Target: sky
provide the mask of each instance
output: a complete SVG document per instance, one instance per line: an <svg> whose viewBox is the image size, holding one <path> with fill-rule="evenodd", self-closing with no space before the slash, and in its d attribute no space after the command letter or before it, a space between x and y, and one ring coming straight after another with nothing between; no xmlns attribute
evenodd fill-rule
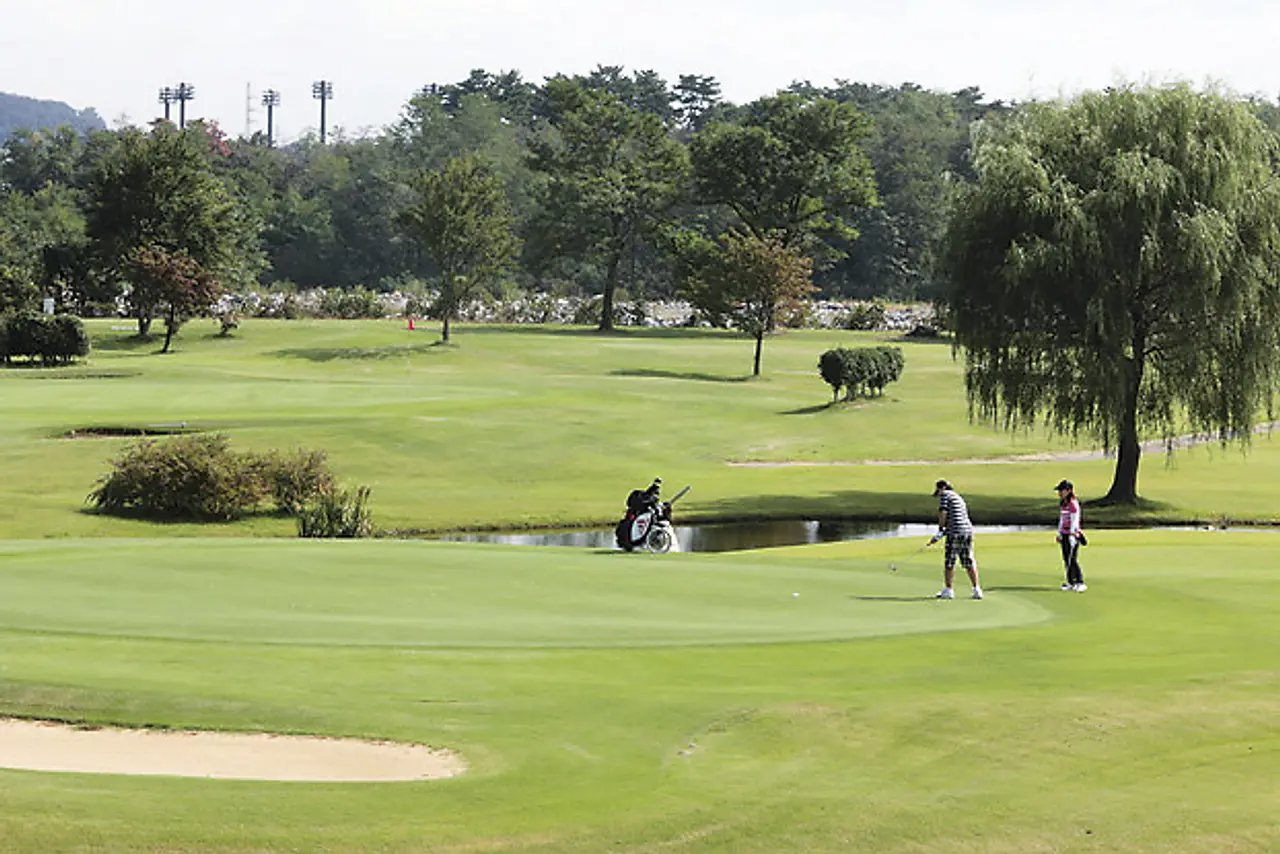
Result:
<svg viewBox="0 0 1280 854"><path fill-rule="evenodd" d="M625 4L608 0L243 0L0 0L0 90L95 109L109 125L124 120L141 125L162 114L157 90L185 81L196 88L186 116L215 119L232 135L266 127L260 91L271 87L282 94L274 119L278 138L288 141L318 126L318 104L310 94L313 81L331 80L335 97L328 105L328 126L357 134L393 123L407 99L426 84L462 81L472 69L517 70L536 84L554 73L587 73L600 64L655 70L674 84L680 74L714 75L728 100L745 103L803 79L821 87L842 80L895 85L907 82L946 92L977 85L991 99L1051 98L1125 81L1210 83L1275 100L1280 91L1280 63L1274 60L1280 40L1280 4L1266 0L1020 0L634 0Z"/></svg>

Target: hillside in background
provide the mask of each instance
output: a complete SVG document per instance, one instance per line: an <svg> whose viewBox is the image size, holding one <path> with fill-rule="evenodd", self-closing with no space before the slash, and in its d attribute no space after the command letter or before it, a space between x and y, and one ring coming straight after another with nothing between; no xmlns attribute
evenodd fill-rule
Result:
<svg viewBox="0 0 1280 854"><path fill-rule="evenodd" d="M72 127L83 133L106 128L106 124L93 108L78 110L62 102L36 99L0 91L0 142L7 141L15 131L22 129L55 129L64 125Z"/></svg>

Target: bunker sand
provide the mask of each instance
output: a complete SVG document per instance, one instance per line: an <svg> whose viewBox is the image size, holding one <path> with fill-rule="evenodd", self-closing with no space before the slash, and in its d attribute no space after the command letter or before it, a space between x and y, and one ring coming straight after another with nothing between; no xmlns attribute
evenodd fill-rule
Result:
<svg viewBox="0 0 1280 854"><path fill-rule="evenodd" d="M0 720L0 769L128 775L151 775L246 780L315 782L389 782L445 779L466 772L466 763L453 752L416 745L323 738L268 735L86 728L41 722Z"/></svg>

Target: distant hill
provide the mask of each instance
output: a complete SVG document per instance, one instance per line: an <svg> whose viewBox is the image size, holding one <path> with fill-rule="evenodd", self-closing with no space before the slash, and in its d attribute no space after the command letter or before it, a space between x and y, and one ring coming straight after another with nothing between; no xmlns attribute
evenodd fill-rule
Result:
<svg viewBox="0 0 1280 854"><path fill-rule="evenodd" d="M94 109L77 110L62 102L35 99L18 95L0 92L0 143L6 141L14 131L22 129L54 129L66 125L74 128L82 133L106 128L106 124Z"/></svg>

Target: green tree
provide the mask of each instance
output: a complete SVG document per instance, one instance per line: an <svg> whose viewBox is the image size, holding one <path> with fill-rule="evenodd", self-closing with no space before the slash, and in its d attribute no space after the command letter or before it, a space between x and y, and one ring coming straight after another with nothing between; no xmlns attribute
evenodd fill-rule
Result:
<svg viewBox="0 0 1280 854"><path fill-rule="evenodd" d="M567 80L549 81L546 91L558 118L554 127L531 143L530 165L546 177L540 199L541 205L532 227L548 254L575 257L599 264L604 273L601 331L613 329L613 308L622 260L641 238L655 234L680 194L687 167L687 153L683 146L671 138L658 115L629 107L605 92L583 88Z"/></svg>
<svg viewBox="0 0 1280 854"><path fill-rule="evenodd" d="M1274 170L1280 152L1275 139L1240 100L1182 85L1157 88L1124 86L1066 101L1026 105L1016 116L982 131L975 150L976 182L959 190L941 255L949 283L946 305L965 359L968 396L977 415L1012 429L1042 421L1056 432L1092 435L1119 452L1107 502L1135 503L1142 436L1152 432L1168 440L1186 426L1247 444L1261 406L1270 407L1280 359L1280 184Z"/></svg>
<svg viewBox="0 0 1280 854"><path fill-rule="evenodd" d="M684 294L714 325L738 328L755 340L753 375L760 376L763 338L777 329L787 310L796 308L815 291L811 283L812 261L797 250L786 246L781 238L729 231L716 242L685 235L682 247Z"/></svg>
<svg viewBox="0 0 1280 854"><path fill-rule="evenodd" d="M824 238L854 239L857 235L848 218L852 213L877 203L872 167L860 146L872 129L868 120L851 106L823 98L808 100L793 94L781 94L748 104L741 124L713 123L691 140L691 153L696 194L703 203L724 205L732 209L745 228L758 238L775 237L785 246L811 250Z"/></svg>
<svg viewBox="0 0 1280 854"><path fill-rule="evenodd" d="M112 281L123 280L130 259L144 249L157 249L174 256L185 255L216 279L237 268L242 260L236 252L249 242L242 233L253 220L240 214L237 203L214 172L210 159L210 136L199 123L181 131L166 123L158 123L150 133L131 130L124 132L119 146L105 155L90 178L86 214L88 235L94 245L94 262L99 276ZM152 317L145 302L133 301L132 310L142 336L148 333Z"/></svg>
<svg viewBox="0 0 1280 854"><path fill-rule="evenodd" d="M435 263L440 273L441 292L435 310L442 320L442 341L450 341L450 324L460 309L476 290L511 267L518 251L518 243L513 233L511 216L503 183L477 155L467 154L451 159L441 169L420 173L412 183L417 199L400 218L403 225Z"/></svg>

